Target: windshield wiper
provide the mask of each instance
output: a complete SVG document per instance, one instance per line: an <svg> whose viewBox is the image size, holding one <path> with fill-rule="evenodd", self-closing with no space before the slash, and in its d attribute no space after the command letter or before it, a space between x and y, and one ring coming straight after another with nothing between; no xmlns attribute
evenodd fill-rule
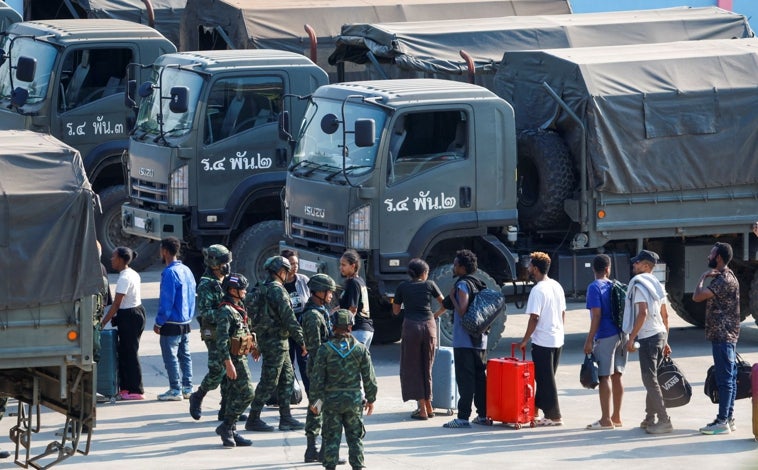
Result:
<svg viewBox="0 0 758 470"><path fill-rule="evenodd" d="M371 166L369 165L354 165L346 168L344 170L340 169L330 174L324 178L326 181L330 181L334 178L339 175L343 175L346 172L350 172L357 169L364 168L371 168Z"/></svg>

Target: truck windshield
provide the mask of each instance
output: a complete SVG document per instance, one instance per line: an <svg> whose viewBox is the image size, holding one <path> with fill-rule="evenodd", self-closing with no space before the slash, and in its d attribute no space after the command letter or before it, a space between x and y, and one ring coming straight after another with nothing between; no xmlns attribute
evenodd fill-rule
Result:
<svg viewBox="0 0 758 470"><path fill-rule="evenodd" d="M353 132L356 119L373 119L376 124L376 129L382 130L386 117L385 112L380 108L369 104L354 102L347 102L344 106L344 116L342 115L343 105L342 101L318 100L310 104L306 112L295 152L293 158L293 166L317 168L322 168L328 172L332 172L336 169L341 169L343 162L343 125L347 124L347 131ZM353 134L349 133L345 140L347 151L345 161L345 170L356 175L367 173L373 169L377 152L379 134L374 145L369 147L359 147L355 145ZM321 128L321 119L328 114L333 114L343 121L337 131L332 134L326 134Z"/></svg>
<svg viewBox="0 0 758 470"><path fill-rule="evenodd" d="M27 105L37 104L45 100L47 93L50 79L57 54L56 48L50 44L27 37L18 38L12 42L13 36L5 36L0 44L0 48L11 56L11 60L6 60L0 67L0 99L9 101L13 88L21 87L28 91ZM33 81L27 82L18 80L15 76L11 77L15 70L18 60L22 56L36 58L36 69Z"/></svg>
<svg viewBox="0 0 758 470"><path fill-rule="evenodd" d="M151 134L157 134L162 131L159 122L161 118L163 123L163 131L166 137L179 137L185 135L191 131L198 103L198 99L204 83L202 77L196 73L167 66L163 69L161 81L160 70L155 71L151 80L156 87L151 95L143 100L141 104L136 126L136 130ZM186 113L174 113L169 110L170 98L170 88L180 86L189 88L188 107ZM162 81L162 88L158 88Z"/></svg>

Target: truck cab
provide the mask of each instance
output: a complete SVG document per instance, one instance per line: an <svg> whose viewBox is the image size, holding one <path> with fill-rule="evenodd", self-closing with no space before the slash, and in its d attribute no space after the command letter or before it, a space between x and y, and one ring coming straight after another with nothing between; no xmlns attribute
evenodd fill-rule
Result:
<svg viewBox="0 0 758 470"><path fill-rule="evenodd" d="M237 269L254 279L264 260L276 250L282 234L280 196L292 151L289 142L279 136L278 119L283 110L297 123L302 117L306 104L305 96L327 81L326 73L302 55L274 50L232 50L188 52L164 55L157 60L152 78L140 87L140 93L145 95L129 148L129 179L130 201L122 207L123 228L126 233L154 241L171 235L184 240L192 251L197 252L204 246L216 243L232 246Z"/></svg>
<svg viewBox="0 0 758 470"><path fill-rule="evenodd" d="M148 247L133 245L135 239L124 237L120 229L120 206L126 194L124 190L124 175L121 158L128 145L128 133L134 120L133 111L123 104L127 80L127 66L134 63L151 64L159 55L177 50L168 40L149 27L121 20L49 20L17 23L10 26L0 42L5 59L0 67L0 126L4 129L25 129L50 134L77 149L81 153L88 176L101 201L103 212L97 216L97 234L104 246L104 259L119 245L131 245L144 255L143 262L152 262L154 258L141 249ZM31 75L24 77L18 73L25 70L24 63ZM134 67L146 76L149 71Z"/></svg>

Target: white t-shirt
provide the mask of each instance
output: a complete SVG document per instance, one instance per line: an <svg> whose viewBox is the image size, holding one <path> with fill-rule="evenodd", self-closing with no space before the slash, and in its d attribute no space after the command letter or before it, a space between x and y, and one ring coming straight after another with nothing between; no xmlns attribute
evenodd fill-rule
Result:
<svg viewBox="0 0 758 470"><path fill-rule="evenodd" d="M638 309L637 303L647 302L647 313L645 321L637 336L638 340L654 336L659 333L666 333L666 329L660 312L661 310L662 300L656 300L651 298L648 294L647 289L635 285L633 296L634 302L634 308Z"/></svg>
<svg viewBox="0 0 758 470"><path fill-rule="evenodd" d="M539 316L539 320L531 338L532 343L544 347L555 348L562 347L564 343L564 336L563 313L566 309L565 293L558 282L550 278L545 278L534 286L531 290L525 310L527 314L534 314Z"/></svg>
<svg viewBox="0 0 758 470"><path fill-rule="evenodd" d="M120 307L122 309L133 308L141 305L140 287L141 279L138 273L131 268L127 268L120 272L115 289L116 294L124 294Z"/></svg>

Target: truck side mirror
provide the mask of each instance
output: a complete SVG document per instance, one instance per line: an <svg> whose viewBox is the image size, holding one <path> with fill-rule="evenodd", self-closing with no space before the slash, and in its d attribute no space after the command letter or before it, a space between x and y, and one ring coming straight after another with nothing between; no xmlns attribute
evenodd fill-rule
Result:
<svg viewBox="0 0 758 470"><path fill-rule="evenodd" d="M339 128L340 122L337 116L331 113L324 116L321 121L321 128L323 132L329 135L334 134Z"/></svg>
<svg viewBox="0 0 758 470"><path fill-rule="evenodd" d="M124 103L127 108L132 108L136 107L136 103L134 99L137 89L137 85L136 80L128 80L125 95L125 99Z"/></svg>
<svg viewBox="0 0 758 470"><path fill-rule="evenodd" d="M189 88L185 86L179 86L177 87L172 87L170 90L170 98L169 107L170 111L174 113L181 114L187 112L188 106L188 100Z"/></svg>
<svg viewBox="0 0 758 470"><path fill-rule="evenodd" d="M375 121L372 119L357 119L355 122L355 142L358 147L370 147L374 145L376 132L375 127Z"/></svg>
<svg viewBox="0 0 758 470"><path fill-rule="evenodd" d="M35 76L37 60L34 58L24 56L20 56L17 62L16 69L16 78L21 81L26 82L32 82Z"/></svg>
<svg viewBox="0 0 758 470"><path fill-rule="evenodd" d="M11 105L15 107L20 107L24 106L27 101L29 93L27 89L19 87L16 87L11 93Z"/></svg>
<svg viewBox="0 0 758 470"><path fill-rule="evenodd" d="M283 111L279 116L278 120L278 124L279 138L282 140L289 140L293 137L291 136L290 123L290 117L288 111Z"/></svg>
<svg viewBox="0 0 758 470"><path fill-rule="evenodd" d="M153 92L153 86L152 82L147 81L142 83L139 87L138 92L140 98L146 98L150 96Z"/></svg>

